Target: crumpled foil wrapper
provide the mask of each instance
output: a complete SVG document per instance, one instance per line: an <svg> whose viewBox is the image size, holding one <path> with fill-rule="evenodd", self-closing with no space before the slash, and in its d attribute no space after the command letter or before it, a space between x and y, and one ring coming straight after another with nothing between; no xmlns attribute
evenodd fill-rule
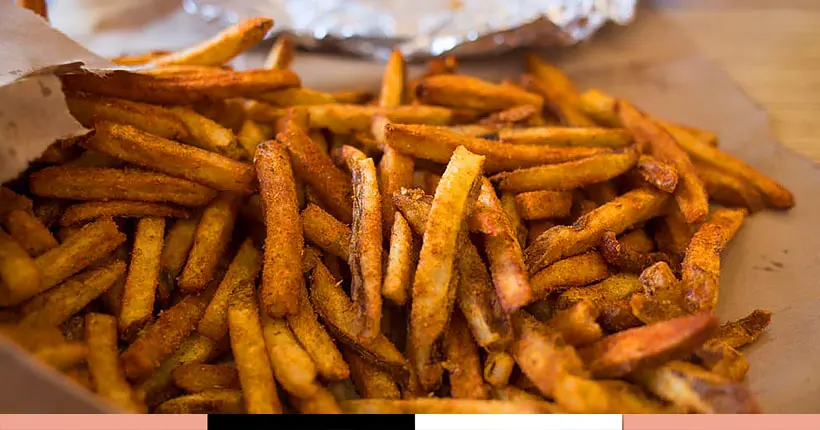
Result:
<svg viewBox="0 0 820 430"><path fill-rule="evenodd" d="M225 26L247 18L262 15L275 19L275 31L290 33L299 45L309 50L334 50L377 59L386 59L393 49L400 49L407 59L416 60L448 54L460 57L490 56L521 47L537 47L569 45L588 38L608 21L626 25L634 16L637 0L183 0L184 10Z"/></svg>

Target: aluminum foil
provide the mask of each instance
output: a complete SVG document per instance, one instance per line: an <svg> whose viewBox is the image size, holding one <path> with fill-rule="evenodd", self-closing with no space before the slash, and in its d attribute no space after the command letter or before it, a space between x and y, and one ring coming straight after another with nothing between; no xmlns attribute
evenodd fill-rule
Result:
<svg viewBox="0 0 820 430"><path fill-rule="evenodd" d="M275 19L275 31L290 33L302 47L315 50L334 50L384 60L393 49L400 49L408 60L417 60L447 54L463 57L493 55L520 47L538 47L573 44L587 38L609 21L626 25L634 16L637 0L183 0L184 10L225 26L250 17L262 15Z"/></svg>

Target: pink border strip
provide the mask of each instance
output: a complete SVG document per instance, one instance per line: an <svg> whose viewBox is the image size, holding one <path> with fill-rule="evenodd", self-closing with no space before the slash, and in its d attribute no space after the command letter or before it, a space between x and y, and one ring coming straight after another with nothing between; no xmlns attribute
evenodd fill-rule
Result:
<svg viewBox="0 0 820 430"><path fill-rule="evenodd" d="M820 429L820 415L759 415L623 415L623 430L744 430L779 430L783 429L796 430L813 430Z"/></svg>
<svg viewBox="0 0 820 430"><path fill-rule="evenodd" d="M139 430L207 430L207 415L166 415L90 414L88 415L0 415L0 429L5 430Z"/></svg>

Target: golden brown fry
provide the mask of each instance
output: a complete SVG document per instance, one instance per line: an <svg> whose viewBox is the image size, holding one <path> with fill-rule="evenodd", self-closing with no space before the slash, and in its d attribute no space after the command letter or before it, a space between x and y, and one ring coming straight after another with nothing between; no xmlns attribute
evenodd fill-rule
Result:
<svg viewBox="0 0 820 430"><path fill-rule="evenodd" d="M632 144L632 135L624 129L612 129L592 127L583 128L571 127L530 127L528 128L505 128L497 131L498 139L503 142L520 144L539 145L554 147L596 147L616 149L624 148Z"/></svg>
<svg viewBox="0 0 820 430"><path fill-rule="evenodd" d="M443 348L445 361L442 365L449 373L450 394L452 398L485 399L489 398L489 394L482 378L482 370L478 348L470 332L463 315L459 311L454 311L448 328L443 337Z"/></svg>
<svg viewBox="0 0 820 430"><path fill-rule="evenodd" d="M677 170L673 165L663 162L652 156L648 155L641 155L636 167L645 181L654 186L668 193L673 193L678 183L678 174Z"/></svg>
<svg viewBox="0 0 820 430"><path fill-rule="evenodd" d="M525 251L525 256L531 274L560 259L579 254L597 245L605 232L610 231L619 234L634 224L656 216L663 206L667 195L659 190L646 188L633 190L598 208L578 219L573 226L556 226L539 236Z"/></svg>
<svg viewBox="0 0 820 430"><path fill-rule="evenodd" d="M739 348L755 341L771 322L771 312L763 310L756 309L749 315L738 320L726 322L719 327L716 339L734 348Z"/></svg>
<svg viewBox="0 0 820 430"><path fill-rule="evenodd" d="M401 393L398 386L392 376L387 372L380 369L362 357L360 354L350 347L342 345L341 350L346 361L350 367L351 378L360 397L365 398L400 399Z"/></svg>
<svg viewBox="0 0 820 430"><path fill-rule="evenodd" d="M244 150L246 157L252 160L255 154L258 145L264 141L271 139L273 136L273 131L270 127L260 124L259 124L249 119L244 121L239 132L237 134L237 139L240 145Z"/></svg>
<svg viewBox="0 0 820 430"><path fill-rule="evenodd" d="M563 259L551 264L533 275L530 280L533 300L542 300L547 298L555 292L570 288L588 285L601 280L609 276L609 271L606 263L599 253L595 251Z"/></svg>
<svg viewBox="0 0 820 430"><path fill-rule="evenodd" d="M277 136L277 141L289 151L294 174L312 189L335 217L345 223L352 223L352 197L353 191L351 183L344 173L334 166L329 156L325 153L301 130L290 130Z"/></svg>
<svg viewBox="0 0 820 430"><path fill-rule="evenodd" d="M86 358L88 354L88 348L84 343L76 342L65 342L58 344L45 347L32 352L33 357L58 370L62 370L74 368L83 362Z"/></svg>
<svg viewBox="0 0 820 430"><path fill-rule="evenodd" d="M684 218L678 207L670 204L667 211L667 215L661 219L656 227L655 238L660 251L679 258L683 257L695 231L695 226L687 223Z"/></svg>
<svg viewBox="0 0 820 430"><path fill-rule="evenodd" d="M251 97L261 93L300 86L299 76L289 70L249 70L240 72L230 71L215 73L199 73L165 76L153 76L122 71L112 71L102 77L93 73L65 75L61 77L65 91L80 91L122 98L137 101L160 104L190 104L209 99L222 99L236 97Z"/></svg>
<svg viewBox="0 0 820 430"><path fill-rule="evenodd" d="M564 413L557 405L546 401L541 397L510 385L506 385L499 387L492 387L491 391L493 399L498 400L517 402L529 402L533 401L538 402L543 405L544 409L543 413Z"/></svg>
<svg viewBox="0 0 820 430"><path fill-rule="evenodd" d="M200 219L197 217L192 219L179 219L169 228L163 243L163 247L160 262L160 273L159 284L157 288L157 299L164 309L170 301L171 293L175 287L177 278L186 263L191 248L192 248L196 235L196 229Z"/></svg>
<svg viewBox="0 0 820 430"><path fill-rule="evenodd" d="M236 369L230 366L222 365L192 363L180 366L173 371L171 375L172 380L175 386L188 393L192 394L215 389L238 389L240 388Z"/></svg>
<svg viewBox="0 0 820 430"><path fill-rule="evenodd" d="M742 381L749 369L749 363L740 352L725 343L718 340L712 339L694 351L693 356L693 361L711 372L725 377L735 381Z"/></svg>
<svg viewBox="0 0 820 430"><path fill-rule="evenodd" d="M402 53L398 50L394 50L391 54L386 65L382 81L382 86L379 99L379 106L384 107L390 107L402 105L404 97L406 65Z"/></svg>
<svg viewBox="0 0 820 430"><path fill-rule="evenodd" d="M511 193L502 192L500 198L500 203L503 210L509 221L521 248L523 249L526 245L528 232L519 215L517 209L515 202L515 195Z"/></svg>
<svg viewBox="0 0 820 430"><path fill-rule="evenodd" d="M66 340L58 328L54 326L23 326L12 323L5 323L0 325L0 333L8 339L12 341L22 348L29 352L64 343Z"/></svg>
<svg viewBox="0 0 820 430"><path fill-rule="evenodd" d="M586 363L591 373L597 377L620 377L637 370L662 363L672 358L683 356L691 352L711 336L717 326L717 319L709 313L700 313L627 330L606 337L580 350L579 353ZM634 347L642 344L641 348Z"/></svg>
<svg viewBox="0 0 820 430"><path fill-rule="evenodd" d="M180 218L185 219L189 217L190 213L187 209L165 204L147 202L129 201L115 201L92 202L75 204L67 208L60 220L60 225L67 226L89 221L102 217L120 217L139 218L148 216L159 217Z"/></svg>
<svg viewBox="0 0 820 430"><path fill-rule="evenodd" d="M235 160L247 158L243 148L239 143L233 131L206 117L186 107L170 107L171 112L186 126L190 133L190 137L179 140L189 144L208 151L214 152Z"/></svg>
<svg viewBox="0 0 820 430"><path fill-rule="evenodd" d="M260 301L263 311L276 318L296 314L299 309L299 291L305 286L301 271L302 252L304 243L301 221L299 217L296 189L290 160L286 151L281 145L269 141L261 145L257 151L255 161L265 218L266 234Z"/></svg>
<svg viewBox="0 0 820 430"><path fill-rule="evenodd" d="M745 207L751 212L755 212L765 207L762 195L751 185L733 174L725 172L708 164L701 162L695 162L695 168L698 176L702 181L710 200L725 206L734 207Z"/></svg>
<svg viewBox="0 0 820 430"><path fill-rule="evenodd" d="M621 235L618 239L622 247L627 250L637 252L652 252L655 248L655 243L644 228L637 228Z"/></svg>
<svg viewBox="0 0 820 430"><path fill-rule="evenodd" d="M643 385L654 394L661 398L669 401L690 411L698 413L760 413L760 408L746 386L716 374L709 372L698 366L680 361L673 361L653 369L649 369L638 372L634 377Z"/></svg>
<svg viewBox="0 0 820 430"><path fill-rule="evenodd" d="M311 128L326 128L335 133L350 133L356 131L366 131L370 130L373 119L378 116L382 116L395 123L404 124L415 124L446 125L458 119L459 112L446 108L437 106L415 105L384 107L346 104L307 105L309 111ZM260 121L264 120L264 116L260 113L256 118ZM275 116L277 112L271 112L271 116Z"/></svg>
<svg viewBox="0 0 820 430"><path fill-rule="evenodd" d="M358 161L366 159L367 155L359 149L349 145L344 144L340 146L334 146L330 153L332 159L337 166L346 168L348 172L352 172L355 165Z"/></svg>
<svg viewBox="0 0 820 430"><path fill-rule="evenodd" d="M244 20L225 29L216 35L190 48L155 59L152 63L155 66L180 65L193 65L218 66L228 62L235 57L259 43L273 26L273 20L265 17L257 17Z"/></svg>
<svg viewBox="0 0 820 430"><path fill-rule="evenodd" d="M490 400L435 398L431 397L402 400L368 399L347 400L340 403L345 413L356 414L522 414L527 413L538 414L542 413L549 408L542 405L547 402L533 402Z"/></svg>
<svg viewBox="0 0 820 430"><path fill-rule="evenodd" d="M145 70L139 70L138 73L154 76L165 77L175 75L183 75L206 74L210 73L217 74L221 72L233 70L226 66L220 67L196 65L165 65Z"/></svg>
<svg viewBox="0 0 820 430"><path fill-rule="evenodd" d="M251 285L245 284L237 287L231 295L228 314L229 330L232 351L235 359L244 398L245 406L249 413L282 413L282 407L278 397L271 364L265 346L265 342L255 295Z"/></svg>
<svg viewBox="0 0 820 430"><path fill-rule="evenodd" d="M498 184L499 189L505 191L522 192L549 189L550 190L568 190L608 180L620 175L635 166L638 160L638 154L634 147L617 152L595 155L575 161L519 169L494 175L490 178Z"/></svg>
<svg viewBox="0 0 820 430"><path fill-rule="evenodd" d="M512 346L510 351L521 370L533 383L542 395L552 398L557 387L561 385L560 381L570 375L586 376L582 361L572 346L565 345L561 335L546 327L532 316L524 312L519 312L511 316L519 337Z"/></svg>
<svg viewBox="0 0 820 430"><path fill-rule="evenodd" d="M589 414L612 413L628 413L633 414L644 413L650 413L654 414L674 412L681 413L682 411L666 406L657 400L649 396L638 387L624 381L614 380L591 380L570 375L561 380L555 392L555 398L558 404L569 413L584 413Z"/></svg>
<svg viewBox="0 0 820 430"><path fill-rule="evenodd" d="M280 34L277 38L270 51L264 63L263 68L268 69L289 69L295 55L295 46L290 37L286 34Z"/></svg>
<svg viewBox="0 0 820 430"><path fill-rule="evenodd" d="M298 412L302 414L342 414L343 412L336 398L332 392L321 385L317 385L317 392L313 397L306 399L300 399L290 396L291 403Z"/></svg>
<svg viewBox="0 0 820 430"><path fill-rule="evenodd" d="M599 247L601 254L608 263L616 267L621 271L635 273L641 273L643 270L656 263L661 262L671 263L670 257L663 253L654 252L652 253L640 253L624 249L620 244L616 236L613 232L605 232L602 237Z"/></svg>
<svg viewBox="0 0 820 430"><path fill-rule="evenodd" d="M157 286L159 281L160 263L164 237L165 219L154 217L144 217L137 224L131 260L123 292L122 307L119 317L120 332L123 339L133 339L139 330L149 321L153 314Z"/></svg>
<svg viewBox="0 0 820 430"><path fill-rule="evenodd" d="M652 156L659 161L673 166L677 172L679 180L674 192L675 199L686 221L691 224L704 220L709 213L708 199L702 182L697 176L689 156L678 146L678 142L661 126L650 117L642 113L629 103L619 99L616 109L625 127L635 134L637 140L648 141Z"/></svg>
<svg viewBox="0 0 820 430"><path fill-rule="evenodd" d="M551 163L560 163L610 151L602 148L553 148L537 145L527 145L506 143L471 137L426 125L406 125L394 123L389 123L384 126L385 142L395 150L407 155L440 163L447 163L457 147L462 146L476 154L486 156L486 170L494 172Z"/></svg>
<svg viewBox="0 0 820 430"><path fill-rule="evenodd" d="M379 184L381 190L382 206L382 215L384 220L383 229L385 236L389 235L393 226L393 215L397 212L392 200L392 196L403 188L409 188L413 185L415 163L412 157L409 157L396 151L391 147L383 144L383 155L378 164ZM377 125L374 120L374 129Z"/></svg>
<svg viewBox="0 0 820 430"><path fill-rule="evenodd" d="M554 316L546 324L553 330L561 334L565 342L570 345L577 347L586 345L600 339L603 335L601 328L596 321L599 315L599 310L592 302L584 300L574 304L570 308L556 312Z"/></svg>
<svg viewBox="0 0 820 430"><path fill-rule="evenodd" d="M597 284L581 287L570 288L559 296L557 303L559 308L567 308L576 303L583 300L590 300L600 311L600 315L597 320L605 330L612 332L623 330L641 325L641 321L635 318L631 311L629 300L633 294L642 291L643 287L637 276L630 274L615 274Z"/></svg>
<svg viewBox="0 0 820 430"><path fill-rule="evenodd" d="M241 202L241 198L233 193L223 192L203 210L185 266L177 279L179 289L186 292L202 291L211 282L216 274L220 260L224 254L230 242Z"/></svg>
<svg viewBox="0 0 820 430"><path fill-rule="evenodd" d="M310 357L300 344L284 319L274 319L263 313L261 316L262 330L269 359L275 378L289 394L301 399L307 399L316 395L318 386L315 381L317 376L317 369Z"/></svg>
<svg viewBox="0 0 820 430"><path fill-rule="evenodd" d="M6 187L0 185L0 216L4 216L11 211L16 210L33 211L33 202L28 198L18 194Z"/></svg>
<svg viewBox="0 0 820 430"><path fill-rule="evenodd" d="M66 321L103 293L120 277L125 274L125 264L119 260L100 268L87 271L72 278L27 302L22 308L22 314L20 324L35 326L58 326Z"/></svg>
<svg viewBox="0 0 820 430"><path fill-rule="evenodd" d="M169 51L159 50L152 50L140 54L124 55L110 59L111 62L120 65L141 65L149 63L154 59L161 57L170 53Z"/></svg>
<svg viewBox="0 0 820 430"><path fill-rule="evenodd" d="M531 220L549 218L556 218L569 216L572 205L572 193L563 191L554 191L540 190L527 192L516 195L515 199L518 212L522 219Z"/></svg>
<svg viewBox="0 0 820 430"><path fill-rule="evenodd" d="M717 304L720 269L720 255L725 248L728 242L736 233L745 219L747 213L745 209L721 209L716 210L694 235L687 249L682 265L682 280L684 285L686 306L691 312L714 309Z"/></svg>
<svg viewBox="0 0 820 430"><path fill-rule="evenodd" d="M493 387L503 387L507 385L515 365L514 359L509 353L501 351L490 351L485 359L483 373L485 381Z"/></svg>
<svg viewBox="0 0 820 430"><path fill-rule="evenodd" d="M191 131L182 121L180 117L167 108L159 106L111 97L89 94L71 94L66 97L66 101L73 116L82 124L87 127L93 127L98 121L109 121L132 126L149 133L169 139L182 140L191 138Z"/></svg>
<svg viewBox="0 0 820 430"><path fill-rule="evenodd" d="M568 76L567 76L558 68L546 62L534 54L530 53L525 55L525 61L526 71L539 81L546 88L547 88L552 99L556 99L564 105L577 110L577 105L579 101L579 95L576 88Z"/></svg>
<svg viewBox="0 0 820 430"><path fill-rule="evenodd" d="M2 219L2 224L11 237L15 239L32 257L36 257L58 246L57 241L45 225L29 211L15 209L7 213Z"/></svg>
<svg viewBox="0 0 820 430"><path fill-rule="evenodd" d="M552 83L543 80L532 74L524 74L521 78L521 85L526 90L539 95L544 99L545 110L549 112L560 121L561 125L573 127L592 127L597 125L596 123L579 110L576 103L573 98L561 93ZM577 99L577 93L573 96Z"/></svg>
<svg viewBox="0 0 820 430"><path fill-rule="evenodd" d="M382 295L396 304L402 306L406 304L412 283L414 263L416 258L415 254L412 234L408 222L400 213L396 211L390 241L390 247L382 287Z"/></svg>
<svg viewBox="0 0 820 430"><path fill-rule="evenodd" d="M77 314L70 318L62 324L60 325L60 329L66 340L71 341L84 341L84 315ZM16 320L17 315L14 315Z"/></svg>
<svg viewBox="0 0 820 430"><path fill-rule="evenodd" d="M683 308L683 293L680 283L671 270L668 264L664 262L659 262L647 268L641 272L640 278L645 290L643 294L634 294L630 300L630 305L633 315L646 324L650 324L687 315Z"/></svg>
<svg viewBox="0 0 820 430"><path fill-rule="evenodd" d="M351 229L339 221L319 207L313 204L308 204L306 208L302 211L301 216L305 239L312 243L324 251L330 254L341 258L347 261L350 255Z"/></svg>
<svg viewBox="0 0 820 430"><path fill-rule="evenodd" d="M415 87L415 97L424 103L447 106L458 108L466 108L484 111L494 111L522 105L534 105L538 108L544 104L542 98L536 94L526 92L520 89L495 84L472 77L463 75L453 75L444 74L426 77Z"/></svg>
<svg viewBox="0 0 820 430"><path fill-rule="evenodd" d="M454 292L450 291L452 277L455 270L455 259L464 222L469 212L470 195L479 178L484 162L484 157L473 154L463 147L458 147L450 161L434 198L425 229L418 263L414 278L410 323L410 341L413 345L414 356L410 357L422 387L431 390L439 384L441 370L435 362L431 363L434 343L442 334L449 318Z"/></svg>
<svg viewBox="0 0 820 430"><path fill-rule="evenodd" d="M117 345L117 322L115 317L97 313L88 313L85 317L85 341L88 347L88 354L86 359L94 390L100 396L126 411L137 413L144 412L145 406L138 401L134 391L127 381L119 359Z"/></svg>
<svg viewBox="0 0 820 430"><path fill-rule="evenodd" d="M218 390L210 390L197 393L180 396L164 402L155 408L153 413L162 414L241 414L247 412L243 401L243 392L239 390L225 389Z"/></svg>
<svg viewBox="0 0 820 430"><path fill-rule="evenodd" d="M532 105L522 105L508 108L504 110L495 112L480 120L478 124L486 126L495 127L513 126L517 123L526 122L540 111L540 106Z"/></svg>

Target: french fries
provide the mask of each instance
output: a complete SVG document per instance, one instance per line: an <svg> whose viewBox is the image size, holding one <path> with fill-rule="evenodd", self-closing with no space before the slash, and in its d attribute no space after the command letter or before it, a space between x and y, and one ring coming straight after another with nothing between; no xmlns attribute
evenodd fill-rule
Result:
<svg viewBox="0 0 820 430"><path fill-rule="evenodd" d="M205 414L209 413L232 414L240 414L246 412L243 402L243 391L227 389L209 390L198 393L181 396L167 401L159 405L154 411L154 413L163 414Z"/></svg>
<svg viewBox="0 0 820 430"><path fill-rule="evenodd" d="M44 224L30 212L18 209L9 212L0 221L6 230L19 244L23 246L32 257L36 257L58 246L57 240Z"/></svg>
<svg viewBox="0 0 820 430"><path fill-rule="evenodd" d="M487 399L489 394L483 380L478 348L470 332L463 315L455 311L448 328L443 337L443 346L445 361L442 365L448 372L451 395L454 398Z"/></svg>
<svg viewBox="0 0 820 430"><path fill-rule="evenodd" d="M181 119L170 110L164 107L117 98L90 94L79 93L66 96L66 101L72 115L82 124L87 127L93 127L97 121L109 121L132 126L151 134L172 140L184 140L191 137L191 131Z"/></svg>
<svg viewBox="0 0 820 430"><path fill-rule="evenodd" d="M186 364L175 369L171 374L174 385L186 392L192 394L215 389L239 389L238 377L236 369L230 366L215 364Z"/></svg>
<svg viewBox="0 0 820 430"><path fill-rule="evenodd" d="M116 318L109 315L90 313L85 316L84 338L88 346L88 354L86 359L95 392L112 403L130 412L144 412L144 407L137 399L136 395L131 386L127 381L118 356L117 343L118 335Z"/></svg>
<svg viewBox="0 0 820 430"><path fill-rule="evenodd" d="M503 128L497 131L499 141L511 143L534 145L541 145L553 147L595 147L619 149L629 146L632 142L632 135L624 129L557 127L529 127L527 128Z"/></svg>
<svg viewBox="0 0 820 430"><path fill-rule="evenodd" d="M7 306L14 305L34 296L43 290L41 275L35 261L18 242L4 231L0 230L0 282L0 304Z"/></svg>
<svg viewBox="0 0 820 430"><path fill-rule="evenodd" d="M190 213L187 209L165 204L158 203L131 201L106 201L104 202L91 202L75 204L66 208L59 222L63 226L69 226L85 222L91 221L97 218L106 217L118 217L139 218L149 216L169 218L180 218L185 219L189 218Z"/></svg>
<svg viewBox="0 0 820 430"><path fill-rule="evenodd" d="M543 104L543 100L539 95L527 92L520 89L495 84L471 77L462 75L446 74L425 77L415 88L415 97L424 103L447 106L457 108L465 108L483 111L495 111L522 105L533 105L540 108Z"/></svg>
<svg viewBox="0 0 820 430"><path fill-rule="evenodd" d="M399 212L395 212L390 241L390 246L385 269L382 287L382 295L396 304L402 306L406 304L410 292L408 287L412 285L413 267L416 259L412 234L408 222Z"/></svg>
<svg viewBox="0 0 820 430"><path fill-rule="evenodd" d="M163 241L163 247L160 262L160 275L159 284L157 288L157 299L162 305L166 306L170 301L171 294L176 286L176 279L185 265L190 251L194 243L197 228L199 221L198 217L194 219L179 219L170 226L166 235Z"/></svg>
<svg viewBox="0 0 820 430"><path fill-rule="evenodd" d="M180 65L191 65L218 66L228 62L236 56L249 49L262 40L266 34L273 26L273 20L265 17L258 17L242 21L222 31L210 39L188 49L156 58L151 62L155 66Z"/></svg>
<svg viewBox="0 0 820 430"><path fill-rule="evenodd" d="M572 205L572 194L567 192L540 190L527 192L516 195L515 199L518 212L521 218L527 220L534 220L548 218L557 218L569 216Z"/></svg>
<svg viewBox="0 0 820 430"><path fill-rule="evenodd" d="M366 360L353 349L347 346L342 346L342 352L346 362L349 364L351 377L356 388L357 393L363 398L401 399L401 394L399 388L391 375L375 366Z"/></svg>
<svg viewBox="0 0 820 430"><path fill-rule="evenodd" d="M157 286L159 281L160 269L159 265L161 258L165 226L165 218L147 217L139 221L136 230L132 258L123 291L122 306L119 317L120 333L124 339L133 339L139 330L152 318Z"/></svg>
<svg viewBox="0 0 820 430"><path fill-rule="evenodd" d="M290 37L285 34L279 36L270 51L264 64L264 68L269 69L288 69L294 57L295 46Z"/></svg>
<svg viewBox="0 0 820 430"><path fill-rule="evenodd" d="M515 366L514 358L508 352L494 351L490 351L485 359L483 372L484 380L492 386L497 388L507 386Z"/></svg>
<svg viewBox="0 0 820 430"><path fill-rule="evenodd" d="M609 276L609 270L604 260L599 253L594 251L557 261L532 275L530 282L533 300L542 300L554 293L569 288L585 286L601 280Z"/></svg>
<svg viewBox="0 0 820 430"><path fill-rule="evenodd" d="M301 399L308 399L315 396L319 387L316 383L317 371L315 366L310 357L300 344L284 319L274 319L263 313L261 316L263 336L272 368L276 379L289 394Z"/></svg>
<svg viewBox="0 0 820 430"><path fill-rule="evenodd" d="M673 193L678 183L678 173L676 168L669 164L660 161L654 157L647 155L641 155L637 164L637 169L645 181L658 188L668 193Z"/></svg>
<svg viewBox="0 0 820 430"><path fill-rule="evenodd" d="M698 176L702 181L710 200L729 207L744 207L751 212L756 212L764 207L763 197L756 189L741 179L729 173L724 172L707 164L695 162L695 168Z"/></svg>

